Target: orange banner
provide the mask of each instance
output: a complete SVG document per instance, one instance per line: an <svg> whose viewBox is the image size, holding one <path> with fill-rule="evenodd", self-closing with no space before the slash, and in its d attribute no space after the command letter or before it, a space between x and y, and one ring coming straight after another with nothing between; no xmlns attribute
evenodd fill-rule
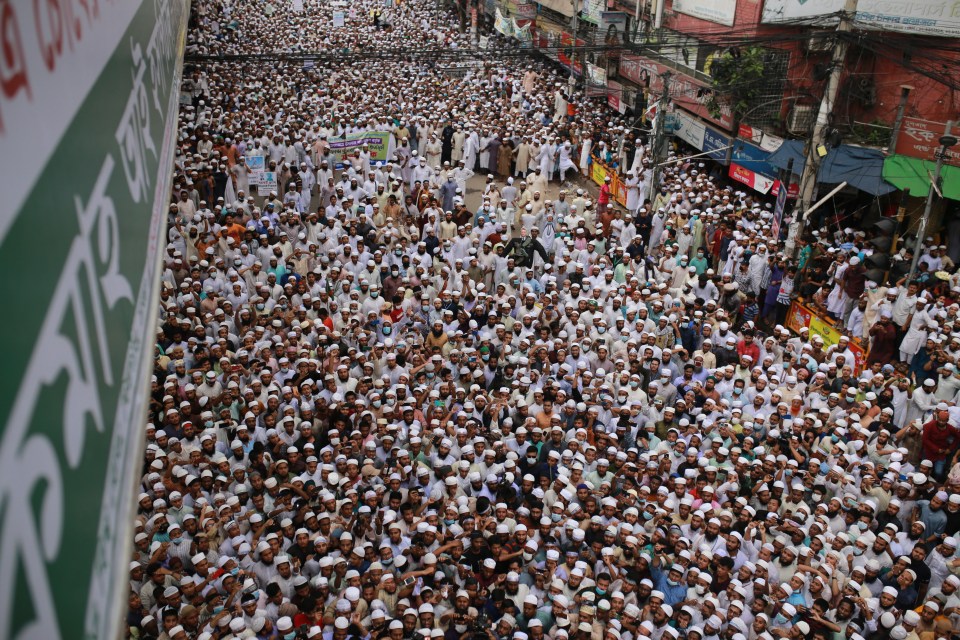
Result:
<svg viewBox="0 0 960 640"><path fill-rule="evenodd" d="M597 185L603 185L607 176L611 177L610 187L613 200L625 208L626 204L627 188L616 169L610 168L596 156L592 156L591 174L591 178Z"/></svg>
<svg viewBox="0 0 960 640"><path fill-rule="evenodd" d="M804 327L808 328L812 335L818 335L822 337L826 348L838 344L840 336L846 334L834 325L830 319L820 315L814 308L796 300L792 302L785 324L788 328L797 333ZM858 338L851 338L848 347L855 357L855 373L859 374L864 368L868 353Z"/></svg>

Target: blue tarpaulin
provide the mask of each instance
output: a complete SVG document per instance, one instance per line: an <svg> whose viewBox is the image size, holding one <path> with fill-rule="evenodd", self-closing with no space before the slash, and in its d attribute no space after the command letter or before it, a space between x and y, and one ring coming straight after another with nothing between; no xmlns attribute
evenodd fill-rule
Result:
<svg viewBox="0 0 960 640"><path fill-rule="evenodd" d="M818 172L818 183L837 184L845 182L856 188L876 196L883 195L895 191L895 187L884 181L882 176L884 157L882 151L849 145L843 145L831 149L823 159ZM790 159L793 159L793 173L798 175L802 173L805 164L804 145L802 141L791 140L785 142L766 159L768 163L780 169L786 169Z"/></svg>
<svg viewBox="0 0 960 640"><path fill-rule="evenodd" d="M801 175L805 164L805 157L803 151L804 145L803 141L785 140L779 148L771 153L767 159L768 163L782 170L786 169L791 159L793 160L792 172L796 175Z"/></svg>

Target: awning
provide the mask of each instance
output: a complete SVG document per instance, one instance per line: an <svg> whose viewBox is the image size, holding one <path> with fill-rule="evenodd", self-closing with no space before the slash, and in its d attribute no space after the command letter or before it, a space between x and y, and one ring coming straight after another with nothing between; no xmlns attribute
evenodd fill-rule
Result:
<svg viewBox="0 0 960 640"><path fill-rule="evenodd" d="M878 196L893 192L897 188L883 181L886 176L883 153L879 150L849 145L843 145L830 150L821 163L818 173L818 183L837 184L844 182L862 191ZM768 163L780 169L786 169L790 160L793 160L793 174L801 175L805 165L804 142L795 140L787 140L766 159Z"/></svg>
<svg viewBox="0 0 960 640"><path fill-rule="evenodd" d="M838 184L844 181L860 190L876 196L884 195L896 190L894 186L884 181L883 176L884 155L879 150L849 145L842 145L838 148L831 150L821 163L818 177L821 182L832 184Z"/></svg>
<svg viewBox="0 0 960 640"><path fill-rule="evenodd" d="M801 175L805 164L805 157L803 152L804 142L795 140L785 140L779 148L769 155L767 162L781 170L785 170L789 164L790 160L793 160L792 172L796 175Z"/></svg>
<svg viewBox="0 0 960 640"><path fill-rule="evenodd" d="M932 177L935 172L936 166L935 162L910 157L897 154L887 158L883 166L883 179L902 190L909 189L911 196L924 197L928 195ZM941 176L940 187L944 197L955 200L960 200L960 168L946 165L941 168Z"/></svg>

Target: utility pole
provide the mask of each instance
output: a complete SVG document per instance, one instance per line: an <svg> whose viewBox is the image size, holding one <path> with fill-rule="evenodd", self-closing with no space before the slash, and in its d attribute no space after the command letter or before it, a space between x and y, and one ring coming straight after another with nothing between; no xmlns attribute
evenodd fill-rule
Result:
<svg viewBox="0 0 960 640"><path fill-rule="evenodd" d="M665 0L656 0L657 4L653 24L653 29L657 31L661 30L665 9Z"/></svg>
<svg viewBox="0 0 960 640"><path fill-rule="evenodd" d="M901 192L901 196L896 217L896 225L893 232L889 253L892 265L892 258L897 252L897 247L900 237L906 212L907 201L909 197L910 193L909 189L905 189ZM889 268L885 275L885 281L889 274Z"/></svg>
<svg viewBox="0 0 960 640"><path fill-rule="evenodd" d="M578 54L577 47L577 37L579 20L580 0L573 0L572 35L570 62L569 90L572 97L576 84L575 67Z"/></svg>
<svg viewBox="0 0 960 640"><path fill-rule="evenodd" d="M471 42L476 46L478 43L478 10L479 8L477 3L470 3L470 15L471 19L470 28L470 32Z"/></svg>
<svg viewBox="0 0 960 640"><path fill-rule="evenodd" d="M634 29L634 35L633 39L634 43L639 42L640 38L640 26L642 22L643 8L642 10L641 0L636 0L635 14Z"/></svg>
<svg viewBox="0 0 960 640"><path fill-rule="evenodd" d="M893 155L896 149L897 139L899 135L909 95L913 87L909 85L901 85L901 95L896 116L887 150L887 155Z"/></svg>
<svg viewBox="0 0 960 640"><path fill-rule="evenodd" d="M935 191L939 196L941 171L949 148L957 144L958 138L950 134L953 121L947 121L944 134L939 140L941 146L936 155L936 166L928 194L924 212L919 227L914 249L914 255L906 282L912 281L918 265L927 225L931 212Z"/></svg>
<svg viewBox="0 0 960 640"><path fill-rule="evenodd" d="M660 166L665 156L664 151L665 146L664 125L666 118L666 111L669 100L669 87L672 74L668 69L661 74L663 85L658 104L653 135L652 149L653 153L653 165L651 177L651 193L655 193L659 191L658 179L661 171Z"/></svg>
<svg viewBox="0 0 960 640"><path fill-rule="evenodd" d="M837 35L833 44L830 73L820 105L813 132L807 147L804 169L800 179L800 191L799 210L791 227L791 231L787 244L791 246L791 253L797 237L801 236L808 212L816 199L817 177L822 158L819 149L823 143L830 121L839 88L848 46L847 39L842 35L851 31L857 8L858 0L845 0L844 8L836 31Z"/></svg>

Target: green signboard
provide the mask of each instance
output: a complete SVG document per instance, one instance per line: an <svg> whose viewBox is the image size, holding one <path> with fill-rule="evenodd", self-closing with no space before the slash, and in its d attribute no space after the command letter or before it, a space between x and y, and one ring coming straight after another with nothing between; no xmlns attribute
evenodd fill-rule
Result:
<svg viewBox="0 0 960 640"><path fill-rule="evenodd" d="M388 152L390 137L390 133L381 131L368 132L348 134L342 137L333 138L328 142L335 160L339 166L350 156L355 152L361 151L365 144L370 155L371 162L386 162L388 158Z"/></svg>
<svg viewBox="0 0 960 640"><path fill-rule="evenodd" d="M0 638L114 638L125 611L134 485L139 477L156 314L154 310L172 164L176 145L176 108L188 7L187 0L130 0L122 3L0 2L3 53L0 70L0 145L7 160L0 176L0 260L0 291L9 307L3 316L3 378L6 389L0 400Z"/></svg>

